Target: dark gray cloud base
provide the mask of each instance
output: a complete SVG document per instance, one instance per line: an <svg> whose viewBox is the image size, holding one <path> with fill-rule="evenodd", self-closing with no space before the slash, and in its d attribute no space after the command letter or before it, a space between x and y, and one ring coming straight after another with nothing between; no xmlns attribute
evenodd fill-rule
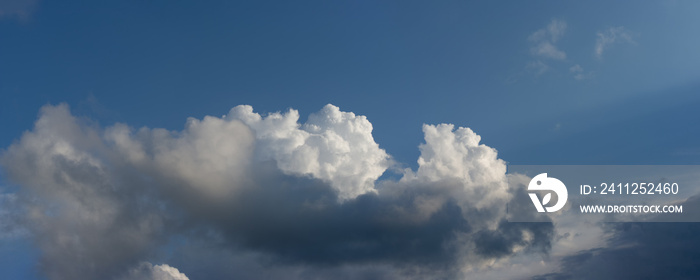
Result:
<svg viewBox="0 0 700 280"><path fill-rule="evenodd" d="M608 236L606 246L581 251L564 257L557 272L534 276L532 280L563 280L598 279L698 279L700 272L700 240L697 235L700 230L700 223L684 223L651 222L647 223L605 223L601 224ZM693 196L680 203L689 208L700 204L700 196Z"/></svg>

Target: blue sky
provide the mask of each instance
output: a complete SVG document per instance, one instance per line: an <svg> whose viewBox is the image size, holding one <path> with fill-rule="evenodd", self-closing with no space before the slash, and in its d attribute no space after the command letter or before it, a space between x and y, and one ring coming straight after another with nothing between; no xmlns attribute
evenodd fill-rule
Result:
<svg viewBox="0 0 700 280"><path fill-rule="evenodd" d="M196 3L130 2L113 3L59 3L37 2L25 17L4 15L0 27L3 38L0 95L2 99L0 145L7 146L34 122L39 106L67 101L77 112L104 123L125 122L135 126L179 128L186 117L223 114L237 104L250 104L263 113L295 108L304 116L329 103L369 117L375 127L374 137L393 155L410 165L417 155L416 144L421 141L420 124L446 122L473 128L510 162L547 163L571 160L575 162L624 161L635 152L616 153L608 157L588 152L579 155L574 148L553 152L537 146L544 141L583 147L588 140L605 147L608 140L596 140L599 127L621 121L629 114L659 114L659 124L647 124L658 129L672 121L662 120L671 111L698 101L691 97L697 88L700 39L694 36L697 6L691 2L628 3L607 1L599 3L464 3L460 1L433 3L364 1L352 3L311 2L303 4L210 2L206 4ZM561 60L532 56L528 37L554 20L564 21L567 27L556 45L567 57ZM684 149L693 150L693 143L680 143L664 148L645 139L666 139L665 133L645 134L646 126L625 129L634 136L632 142L641 142L660 151L650 159L634 158L651 163L693 162L689 157L669 155ZM596 34L622 25L635 43L618 42L607 47L601 59L595 56ZM579 64L590 77L579 82L568 69ZM550 68L540 75L527 65L541 61ZM605 135L617 143L627 142L622 135ZM570 138L589 138L586 142Z"/></svg>
<svg viewBox="0 0 700 280"><path fill-rule="evenodd" d="M329 103L345 111L366 116L373 126L373 139L401 166L416 169L423 124L449 123L470 128L508 164L700 164L700 110L700 39L698 32L700 3L689 1L630 2L622 1L575 2L563 1L466 2L462 1L309 1L305 3L276 1L117 1L113 2L12 0L0 2L0 148L6 149L32 127L42 106L67 102L73 115L88 118L105 127L124 122L130 126L182 130L187 117L222 116L235 106L246 103L262 114L298 109L301 123ZM14 261L0 267L18 279L25 277L38 257L30 243L5 243L0 239L0 255L6 260L19 246L25 248ZM4 170L0 177L6 193L13 193L19 185L7 179Z"/></svg>

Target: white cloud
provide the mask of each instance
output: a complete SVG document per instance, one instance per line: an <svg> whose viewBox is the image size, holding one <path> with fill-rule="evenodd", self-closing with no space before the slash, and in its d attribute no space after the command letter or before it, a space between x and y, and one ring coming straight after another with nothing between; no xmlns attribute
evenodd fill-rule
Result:
<svg viewBox="0 0 700 280"><path fill-rule="evenodd" d="M531 50L534 55L558 60L564 60L566 57L566 53L560 50L550 42L541 42L531 49Z"/></svg>
<svg viewBox="0 0 700 280"><path fill-rule="evenodd" d="M558 48L555 44L565 33L567 26L566 22L558 20L552 20L548 26L533 33L528 38L532 45L531 52L534 56L551 59L560 60L566 59L566 53Z"/></svg>
<svg viewBox="0 0 700 280"><path fill-rule="evenodd" d="M475 206L479 208L507 202L510 197L507 191L505 162L497 158L497 150L480 143L481 137L468 128L458 127L456 131L453 124L441 124L439 125L424 125L423 130L425 137L425 143L420 145L421 154L418 160L419 168L415 173L408 170L402 180L419 180L432 182L450 179L456 179L462 183L467 204Z"/></svg>
<svg viewBox="0 0 700 280"><path fill-rule="evenodd" d="M569 71L572 73L578 73L583 72L583 68L579 65L577 64L575 65L571 67L570 67Z"/></svg>
<svg viewBox="0 0 700 280"><path fill-rule="evenodd" d="M128 280L190 280L186 275L182 273L176 268L170 266L166 264L156 265L146 262L144 262L129 271L129 273L121 279Z"/></svg>
<svg viewBox="0 0 700 280"><path fill-rule="evenodd" d="M574 79L579 80L584 80L592 77L594 72L590 72L586 73L582 67L577 64L569 68L569 72L573 75Z"/></svg>
<svg viewBox="0 0 700 280"><path fill-rule="evenodd" d="M143 128L134 133L126 125L116 125L107 129L104 137L107 143L114 144L117 151L127 157L129 163L139 167L152 169L167 178L178 181L186 182L188 187L195 188L197 193L212 198L224 198L233 194L248 170L255 139L253 133L248 126L237 120L226 120L209 116L201 120L189 118L183 131L173 132L162 129L153 129Z"/></svg>
<svg viewBox="0 0 700 280"><path fill-rule="evenodd" d="M307 175L329 182L339 193L339 200L351 199L368 192L374 192L374 182L388 168L388 155L374 140L371 134L372 126L366 117L340 111L338 107L328 104L319 113L310 115L307 124L298 124L299 114L295 109L284 113L273 113L264 117L254 112L252 106L242 105L234 108L222 118L208 116L201 120L190 118L183 132L171 132L160 129L143 128L134 134L125 125L117 125L107 129L107 140L115 143L119 152L127 156L132 164L153 166L164 174L183 180L204 189L213 197L231 195L235 190L235 186L249 169L253 154L258 161L274 160L278 167L287 174Z"/></svg>
<svg viewBox="0 0 700 280"><path fill-rule="evenodd" d="M276 113L263 117L253 111L252 106L238 106L232 109L226 119L242 121L254 131L257 141L257 149L261 158L275 160L282 171L289 174L307 174L330 183L340 194L339 198L343 200L351 199L368 192L374 192L374 181L380 177L388 167L388 155L372 138L372 126L365 116L357 116L351 112L341 112L338 107L328 104L319 112L310 116L307 123L302 125L298 123L299 113L291 108L286 114Z"/></svg>
<svg viewBox="0 0 700 280"><path fill-rule="evenodd" d="M622 26L616 27L611 27L603 31L596 32L597 37L595 47L595 56L598 58L602 58L604 51L609 48L613 45L617 43L634 43L632 36L627 29Z"/></svg>

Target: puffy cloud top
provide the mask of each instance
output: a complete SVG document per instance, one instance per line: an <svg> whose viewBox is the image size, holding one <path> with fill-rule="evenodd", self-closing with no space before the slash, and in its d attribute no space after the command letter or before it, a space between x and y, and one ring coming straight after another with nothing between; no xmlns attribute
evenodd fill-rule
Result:
<svg viewBox="0 0 700 280"><path fill-rule="evenodd" d="M416 173L407 170L403 180L422 180L432 182L451 179L461 181L464 193L468 203L479 208L493 205L498 202L503 203L509 199L506 177L506 163L497 157L497 150L480 143L481 137L468 128L459 127L456 131L453 124L440 124L438 125L424 125L423 130L425 137L425 143L419 146L421 154L418 160L419 167Z"/></svg>
<svg viewBox="0 0 700 280"><path fill-rule="evenodd" d="M388 166L388 155L372 138L372 126L365 116L357 116L351 112L343 112L336 106L328 104L319 112L310 116L307 123L302 125L298 123L299 117L298 111L291 109L285 113L273 113L263 117L253 111L252 106L242 105L234 107L226 118L228 120L240 120L252 129L258 142L257 150L261 159L271 159L276 161L279 168L287 174L309 175L327 182L338 191L340 200L351 199L368 192L374 192L374 182L384 173Z"/></svg>
<svg viewBox="0 0 700 280"><path fill-rule="evenodd" d="M166 264L157 265L153 265L147 262L145 262L134 268L130 270L127 276L123 277L123 280L190 280L186 275L182 273L176 268L170 266Z"/></svg>

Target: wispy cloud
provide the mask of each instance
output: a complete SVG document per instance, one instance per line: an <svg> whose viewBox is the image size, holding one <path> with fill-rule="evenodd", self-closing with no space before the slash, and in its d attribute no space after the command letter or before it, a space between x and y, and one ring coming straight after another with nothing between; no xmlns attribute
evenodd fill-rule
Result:
<svg viewBox="0 0 700 280"><path fill-rule="evenodd" d="M574 79L579 80L583 80L591 78L593 76L593 72L589 71L590 72L585 72L583 68L578 64L575 65L569 68L569 72L573 75Z"/></svg>
<svg viewBox="0 0 700 280"><path fill-rule="evenodd" d="M562 60L566 59L566 53L558 48L555 44L565 33L567 26L566 22L559 20L552 20L549 25L531 34L528 38L532 45L530 50L532 54L539 57L558 60Z"/></svg>
<svg viewBox="0 0 700 280"><path fill-rule="evenodd" d="M27 18L34 11L37 1L35 0L0 0L0 19L5 18L10 18L15 17L22 20Z"/></svg>
<svg viewBox="0 0 700 280"><path fill-rule="evenodd" d="M9 239L24 236L26 233L25 229L22 227L17 219L17 213L16 209L19 204L18 199L16 194L9 193L9 194L0 193L0 242L3 239Z"/></svg>
<svg viewBox="0 0 700 280"><path fill-rule="evenodd" d="M613 45L619 43L635 43L630 32L626 28L622 26L616 27L611 27L603 31L596 32L597 37L595 47L595 55L598 59L602 58L604 51L608 49Z"/></svg>
<svg viewBox="0 0 700 280"><path fill-rule="evenodd" d="M525 67L529 70L534 73L535 76L539 76L543 74L548 70L549 70L549 66L543 62L539 60L531 62Z"/></svg>
<svg viewBox="0 0 700 280"><path fill-rule="evenodd" d="M699 257L697 253L700 248L700 241L697 237L700 227L700 223L611 223L605 226L608 246L583 250L562 257L558 269L554 272L531 277L532 280L549 279L672 279L697 279ZM688 199L685 203L697 203L697 197ZM641 263L654 263L654 266L640 266Z"/></svg>

